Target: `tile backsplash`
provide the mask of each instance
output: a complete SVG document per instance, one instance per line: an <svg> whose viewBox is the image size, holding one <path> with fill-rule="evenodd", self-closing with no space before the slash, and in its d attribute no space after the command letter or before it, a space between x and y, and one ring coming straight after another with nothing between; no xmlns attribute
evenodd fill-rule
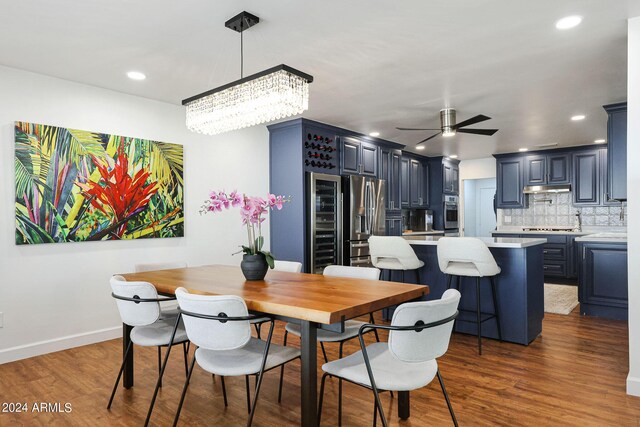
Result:
<svg viewBox="0 0 640 427"><path fill-rule="evenodd" d="M529 195L529 209L498 209L498 226L574 226L576 222L576 213L581 212L583 226L602 226L621 227L627 225L627 209L625 204L624 208L620 206L600 207L576 207L572 205L572 193L562 193L558 194L545 194ZM624 220L620 220L620 209L624 209Z"/></svg>

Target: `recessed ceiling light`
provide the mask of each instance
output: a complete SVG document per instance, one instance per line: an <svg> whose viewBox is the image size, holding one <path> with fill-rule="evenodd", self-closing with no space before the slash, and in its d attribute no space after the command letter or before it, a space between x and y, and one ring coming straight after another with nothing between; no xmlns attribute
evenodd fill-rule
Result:
<svg viewBox="0 0 640 427"><path fill-rule="evenodd" d="M572 122L573 121L580 121L584 119L585 119L586 116L584 115L575 115L571 117Z"/></svg>
<svg viewBox="0 0 640 427"><path fill-rule="evenodd" d="M422 145L418 146L416 146L416 149L419 150L423 150L425 147Z"/></svg>
<svg viewBox="0 0 640 427"><path fill-rule="evenodd" d="M370 131L369 136L373 137L377 137L381 134L378 132L371 132Z"/></svg>
<svg viewBox="0 0 640 427"><path fill-rule="evenodd" d="M562 30L570 29L575 27L579 25L582 21L582 16L573 15L572 16L568 16L561 19L557 21L555 25L557 29Z"/></svg>
<svg viewBox="0 0 640 427"><path fill-rule="evenodd" d="M127 74L128 77L133 80L142 80L146 79L146 75L144 73L136 71L131 71L127 72Z"/></svg>
<svg viewBox="0 0 640 427"><path fill-rule="evenodd" d="M604 139L596 139L594 142L594 143L599 144L605 143L607 141Z"/></svg>
<svg viewBox="0 0 640 427"><path fill-rule="evenodd" d="M452 155L450 155L449 158L454 159L458 158L458 155L454 154Z"/></svg>
<svg viewBox="0 0 640 427"><path fill-rule="evenodd" d="M519 150L520 152L524 152L528 151L528 148L520 148Z"/></svg>

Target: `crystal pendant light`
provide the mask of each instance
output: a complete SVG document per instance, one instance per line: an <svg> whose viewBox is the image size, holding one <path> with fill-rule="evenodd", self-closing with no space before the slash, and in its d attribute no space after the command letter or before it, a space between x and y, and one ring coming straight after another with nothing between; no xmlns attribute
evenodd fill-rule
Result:
<svg viewBox="0 0 640 427"><path fill-rule="evenodd" d="M283 64L183 100L182 104L186 106L186 124L188 129L195 132L212 135L243 128L299 114L308 109L309 85L314 77ZM226 27L241 33L241 58L243 54L242 43L242 35L243 31L258 23L260 18L246 12L242 12L225 23ZM244 61L241 59L241 75Z"/></svg>

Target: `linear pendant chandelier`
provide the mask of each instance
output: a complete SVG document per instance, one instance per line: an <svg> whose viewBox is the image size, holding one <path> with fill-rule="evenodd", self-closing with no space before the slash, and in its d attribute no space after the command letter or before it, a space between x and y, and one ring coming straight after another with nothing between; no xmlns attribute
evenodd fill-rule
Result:
<svg viewBox="0 0 640 427"><path fill-rule="evenodd" d="M181 102L186 108L186 124L188 129L195 132L212 135L243 128L299 114L308 109L309 85L313 80L312 76L283 64L243 78L243 32L259 22L259 18L247 12L242 12L226 22L224 26L240 33L241 37L241 79L186 99Z"/></svg>

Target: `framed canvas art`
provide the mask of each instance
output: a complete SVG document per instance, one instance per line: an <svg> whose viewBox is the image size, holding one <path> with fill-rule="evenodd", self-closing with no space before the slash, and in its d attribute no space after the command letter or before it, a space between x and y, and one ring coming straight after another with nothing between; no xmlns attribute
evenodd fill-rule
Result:
<svg viewBox="0 0 640 427"><path fill-rule="evenodd" d="M15 176L16 198L15 206L16 244L29 244L178 237L184 236L183 145L24 122L15 122Z"/></svg>

